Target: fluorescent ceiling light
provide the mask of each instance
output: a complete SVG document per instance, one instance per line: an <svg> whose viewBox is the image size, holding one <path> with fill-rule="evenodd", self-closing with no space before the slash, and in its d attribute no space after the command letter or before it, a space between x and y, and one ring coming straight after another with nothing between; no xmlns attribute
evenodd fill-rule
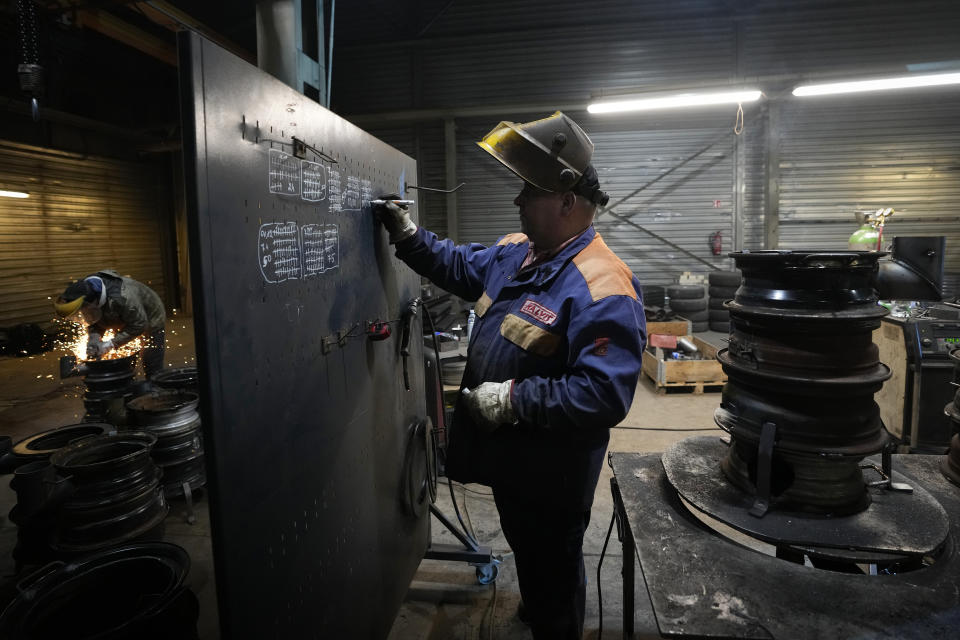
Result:
<svg viewBox="0 0 960 640"><path fill-rule="evenodd" d="M810 96L886 90L908 88L936 86L960 83L960 73L929 74L880 79L855 81L800 86L795 88L792 92L794 96Z"/></svg>
<svg viewBox="0 0 960 640"><path fill-rule="evenodd" d="M29 194L26 192L14 191L0 190L0 197L23 198L28 198Z"/></svg>
<svg viewBox="0 0 960 640"><path fill-rule="evenodd" d="M643 110L725 104L735 104L755 101L762 95L760 90L743 90L722 92L677 94L661 97L642 98L595 103L589 105L587 109L589 113L608 113Z"/></svg>

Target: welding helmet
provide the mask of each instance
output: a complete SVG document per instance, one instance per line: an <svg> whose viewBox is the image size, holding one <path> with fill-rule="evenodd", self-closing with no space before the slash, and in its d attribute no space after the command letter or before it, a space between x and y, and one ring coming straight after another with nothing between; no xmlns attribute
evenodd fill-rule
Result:
<svg viewBox="0 0 960 640"><path fill-rule="evenodd" d="M74 282L67 286L63 293L54 301L55 312L62 317L67 317L77 312L88 298L93 292L91 284L85 279Z"/></svg>
<svg viewBox="0 0 960 640"><path fill-rule="evenodd" d="M477 144L523 180L543 190L557 192L569 191L580 179L590 162L594 146L587 134L573 121L562 112L558 111L549 117L526 123L501 122Z"/></svg>

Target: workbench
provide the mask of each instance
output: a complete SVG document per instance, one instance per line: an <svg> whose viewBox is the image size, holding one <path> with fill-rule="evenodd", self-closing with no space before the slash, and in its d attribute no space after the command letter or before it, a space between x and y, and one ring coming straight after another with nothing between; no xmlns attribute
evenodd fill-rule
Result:
<svg viewBox="0 0 960 640"><path fill-rule="evenodd" d="M950 516L950 532L943 552L932 566L898 575L873 575L840 573L806 566L768 555L721 537L689 512L668 481L659 454L611 453L608 458L614 474L611 484L623 545L623 638L633 638L635 607L635 558L638 558L660 634L666 637L807 638L955 638L960 628L960 487L950 484L937 468L942 455L894 455L894 468L933 494Z"/></svg>

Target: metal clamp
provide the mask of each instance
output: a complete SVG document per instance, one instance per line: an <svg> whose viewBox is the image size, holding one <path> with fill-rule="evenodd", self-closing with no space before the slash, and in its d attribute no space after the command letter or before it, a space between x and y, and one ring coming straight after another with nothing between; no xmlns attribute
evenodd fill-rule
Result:
<svg viewBox="0 0 960 640"><path fill-rule="evenodd" d="M753 505L748 513L754 517L761 518L767 513L770 507L770 503L772 472L772 459L777 427L775 423L769 422L764 422L758 447L757 476L756 496Z"/></svg>

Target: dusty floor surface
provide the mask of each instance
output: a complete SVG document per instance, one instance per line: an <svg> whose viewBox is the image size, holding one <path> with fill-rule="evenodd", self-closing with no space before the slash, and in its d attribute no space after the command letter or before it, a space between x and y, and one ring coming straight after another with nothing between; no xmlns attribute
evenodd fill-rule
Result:
<svg viewBox="0 0 960 640"><path fill-rule="evenodd" d="M481 544L490 546L502 559L495 583L478 585L475 568L465 563L423 560L390 633L390 640L440 640L529 639L531 633L516 617L519 593L512 555L501 532L489 488L477 485L455 485L454 492L463 514ZM10 435L15 442L36 432L80 421L83 414L83 385L79 378L58 379L59 353L50 352L36 356L0 358L0 434ZM678 440L691 435L718 433L711 416L719 403L719 393L692 394L680 391L659 396L646 376L639 381L630 415L611 432L610 451L659 452ZM602 608L597 594L597 568L612 514L609 468L605 468L597 487L590 526L584 542L588 581L585 639L598 639L601 609L603 616L603 638L619 638L622 630L621 552L615 529L606 551L599 582L602 593ZM200 597L202 609L199 631L204 640L218 638L215 614L215 596L205 495L198 496L196 524L185 523L183 501L174 501L166 525L165 539L185 547L193 559L189 583ZM175 317L168 322L167 364L174 367L194 364L193 324L189 318ZM659 637L639 570L637 576L636 638ZM16 526L4 517L0 530L0 571L8 577L14 572L9 553L16 541ZM15 495L6 481L0 481L0 513L6 514L15 503ZM441 485L437 504L451 519L455 519L447 486ZM434 519L433 540L454 543L455 538ZM722 346L720 334L700 334L710 342Z"/></svg>

